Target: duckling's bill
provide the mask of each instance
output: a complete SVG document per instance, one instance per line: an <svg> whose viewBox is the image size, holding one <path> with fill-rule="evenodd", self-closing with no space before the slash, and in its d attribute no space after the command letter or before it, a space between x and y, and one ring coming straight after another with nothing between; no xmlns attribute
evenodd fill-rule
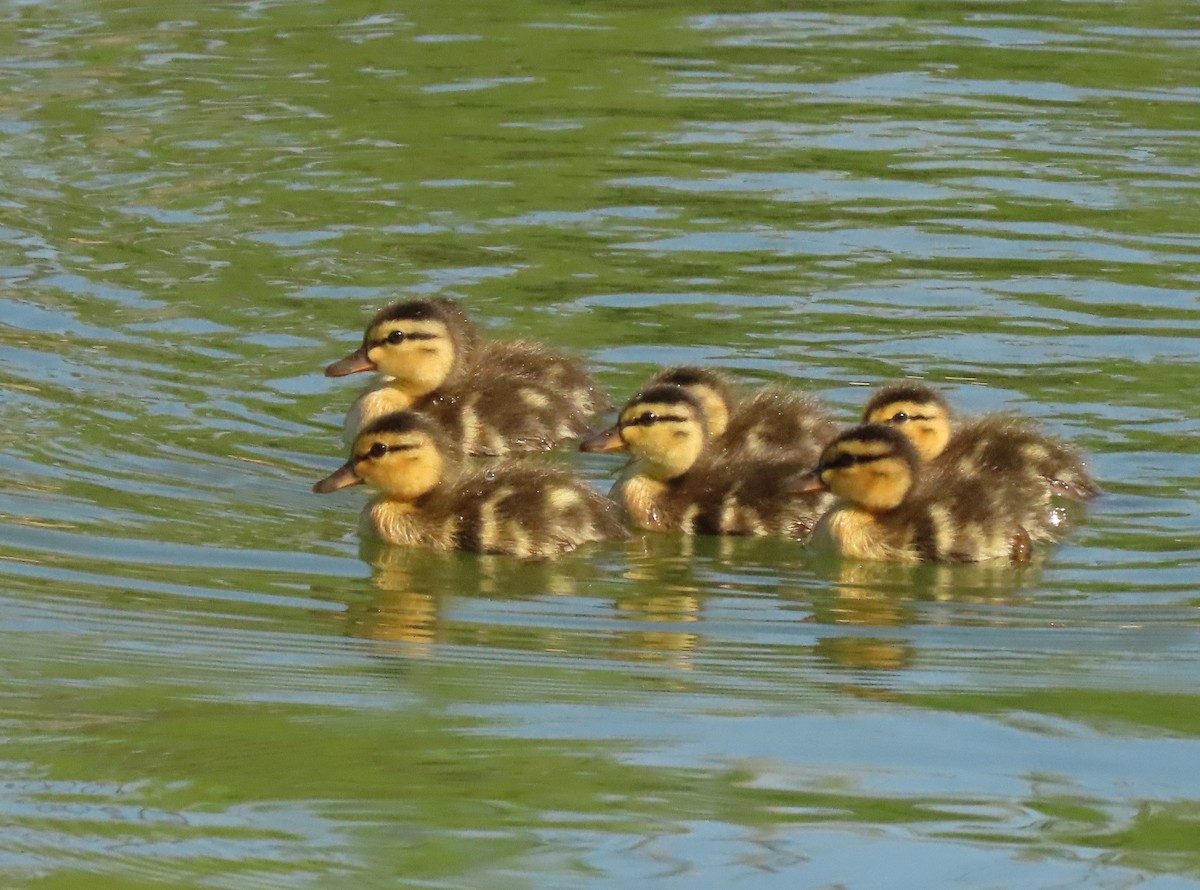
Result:
<svg viewBox="0 0 1200 890"><path fill-rule="evenodd" d="M794 495L802 495L820 492L830 492L829 486L823 481L818 472L814 471L799 477L786 485L788 493Z"/></svg>
<svg viewBox="0 0 1200 890"><path fill-rule="evenodd" d="M328 365L324 371L326 377L339 377L361 372L377 370L377 365L368 356L366 346L357 349L345 357Z"/></svg>
<svg viewBox="0 0 1200 890"><path fill-rule="evenodd" d="M585 452L613 452L629 450L626 442L620 437L620 426L615 426L592 434L580 442L579 450Z"/></svg>
<svg viewBox="0 0 1200 890"><path fill-rule="evenodd" d="M313 485L313 492L318 493L328 493L343 488L360 484L364 481L355 473L355 463L352 461L345 464L333 473Z"/></svg>

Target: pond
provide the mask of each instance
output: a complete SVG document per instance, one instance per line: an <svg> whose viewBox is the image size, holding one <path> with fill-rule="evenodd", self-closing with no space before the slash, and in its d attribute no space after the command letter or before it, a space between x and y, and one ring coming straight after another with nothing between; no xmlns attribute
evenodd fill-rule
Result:
<svg viewBox="0 0 1200 890"><path fill-rule="evenodd" d="M836 2L802 7L725 0L378 4L360 0L134 5L98 0L0 1L0 651L0 883L7 887L630 888L1200 887L1200 524L1196 394L1200 389L1200 14L1186 4ZM371 313L394 298L459 298L490 337L534 337L583 357L618 403L661 364L720 366L746 386L783 380L822 396L848 424L874 384L910 376L934 382L963 412L1018 411L1085 448L1106 493L1027 566L899 567L840 561L784 541L637 535L544 563L374 547L356 532L361 489L317 497L310 486L341 463L340 422L361 381L325 379L320 369L355 346ZM607 490L619 462L565 448L550 457Z"/></svg>

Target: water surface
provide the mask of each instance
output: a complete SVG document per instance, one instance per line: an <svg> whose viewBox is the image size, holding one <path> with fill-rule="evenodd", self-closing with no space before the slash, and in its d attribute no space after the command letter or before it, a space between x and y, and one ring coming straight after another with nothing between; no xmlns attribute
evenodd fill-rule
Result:
<svg viewBox="0 0 1200 890"><path fill-rule="evenodd" d="M1173 3L817 4L789 13L758 3L410 3L393 12L365 2L214 4L168 10L83 1L0 4L0 605L0 874L10 887L631 887L1192 887L1200 884L1199 528L1195 393L1200 385L1200 134L1199 15ZM780 542L636 536L548 564L362 547L354 527L360 493L315 497L308 487L340 462L339 421L356 388L319 370L353 346L369 313L390 299L425 295L461 298L491 336L536 336L584 356L618 400L665 362L721 365L747 384L788 379L819 393L849 422L872 384L908 375L933 380L965 411L1018 410L1087 448L1107 493L1060 544L1025 567L902 568L845 564ZM615 468L602 454L555 456L605 488Z"/></svg>

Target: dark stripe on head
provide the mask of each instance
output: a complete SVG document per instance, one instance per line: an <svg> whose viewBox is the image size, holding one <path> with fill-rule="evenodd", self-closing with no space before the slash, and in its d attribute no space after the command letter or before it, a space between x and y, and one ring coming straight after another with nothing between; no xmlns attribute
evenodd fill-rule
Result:
<svg viewBox="0 0 1200 890"><path fill-rule="evenodd" d="M918 457L909 439L892 427L882 424L867 424L840 434L825 450L821 457L818 473L831 469L840 469L859 464L868 463L890 457L899 457L915 468L918 464ZM844 448L847 442L880 443L887 446L876 453L857 454Z"/></svg>
<svg viewBox="0 0 1200 890"><path fill-rule="evenodd" d="M644 389L631 398L626 405L626 410L636 404L647 403L686 406L702 414L703 409L699 401L681 386L668 384L655 384Z"/></svg>
<svg viewBox="0 0 1200 890"><path fill-rule="evenodd" d="M882 407L893 402L911 402L924 405L935 404L942 408L945 413L949 414L949 407L943 396L931 387L922 384L902 382L886 386L876 392L868 402L863 413L864 418Z"/></svg>
<svg viewBox="0 0 1200 890"><path fill-rule="evenodd" d="M648 426L657 423L664 422L685 423L690 419L687 415L662 413L646 412L629 421L624 421L619 425L623 428L634 426Z"/></svg>
<svg viewBox="0 0 1200 890"><path fill-rule="evenodd" d="M729 388L729 381L722 375L716 371L696 366L680 366L665 369L653 377L650 382L650 386L664 384L684 387L705 386L724 394Z"/></svg>
<svg viewBox="0 0 1200 890"><path fill-rule="evenodd" d="M364 437L383 434L400 435L418 433L430 437L439 453L449 458L460 457L461 450L456 448L440 425L422 413L410 410L402 410L387 414L365 427L356 438L356 452L358 442L362 441Z"/></svg>
<svg viewBox="0 0 1200 890"><path fill-rule="evenodd" d="M453 322L465 317L463 310L451 301L443 299L396 301L385 307L377 313L372 323L374 325L382 322L400 320L436 320Z"/></svg>
<svg viewBox="0 0 1200 890"><path fill-rule="evenodd" d="M438 436L442 434L440 429L431 419L417 412L409 410L403 410L387 414L371 423L358 434L362 436L385 433L400 434L415 432L423 433L433 436Z"/></svg>
<svg viewBox="0 0 1200 890"><path fill-rule="evenodd" d="M700 402L685 389L679 386L663 384L649 386L631 398L621 412L618 423L621 429L638 426L648 426L662 422L684 423L694 419L706 430L706 416ZM625 415L631 411L636 410L638 406L647 406L647 409L630 420L624 420ZM658 410L649 410L650 405L656 406ZM673 406L677 410L662 410Z"/></svg>
<svg viewBox="0 0 1200 890"><path fill-rule="evenodd" d="M409 320L420 321L440 321L460 339L465 343L473 343L476 338L475 328L464 309L452 300L438 298L434 299L401 301L390 304L379 311L367 327L368 333L381 324L391 321Z"/></svg>
<svg viewBox="0 0 1200 890"><path fill-rule="evenodd" d="M364 340L364 345L367 351L386 344L398 345L406 341L425 341L438 339L438 335L428 332L421 332L417 331L406 333L398 330L394 330L385 337Z"/></svg>

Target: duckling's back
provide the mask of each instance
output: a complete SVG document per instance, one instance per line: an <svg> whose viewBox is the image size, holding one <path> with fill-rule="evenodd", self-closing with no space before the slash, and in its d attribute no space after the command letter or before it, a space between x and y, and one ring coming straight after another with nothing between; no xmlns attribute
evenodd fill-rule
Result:
<svg viewBox="0 0 1200 890"><path fill-rule="evenodd" d="M376 369L383 377L357 399L347 416L344 437L349 444L368 425L394 411L412 408L430 414L470 455L491 456L548 449L566 439L579 437L587 431L590 415L605 402L582 362L532 341L480 341L464 309L450 300L400 301L381 310L367 327L362 347L325 371L335 376Z"/></svg>
<svg viewBox="0 0 1200 890"><path fill-rule="evenodd" d="M800 461L810 467L815 466L822 450L837 434L838 427L822 403L815 397L783 385L773 384L757 390L736 404L725 431L714 446L727 455L754 458L783 458Z"/></svg>
<svg viewBox="0 0 1200 890"><path fill-rule="evenodd" d="M554 351L535 341L513 340L486 344L476 355L475 363L490 373L511 374L542 390L546 395L556 397L570 416L582 417L586 421L593 413L610 408L611 404L582 363L573 357Z"/></svg>
<svg viewBox="0 0 1200 890"><path fill-rule="evenodd" d="M587 417L557 393L547 391L537 380L516 374L494 375L481 368L464 377L453 386L448 386L417 402L415 407L434 418L462 448L463 453L480 456L502 456L522 452L549 450L563 440L581 436L588 430Z"/></svg>
<svg viewBox="0 0 1200 890"><path fill-rule="evenodd" d="M939 461L948 465L957 465L961 471L968 473L1018 475L1030 480L1036 480L1053 493L1080 499L1088 499L1099 494L1100 488L1092 476L1079 449L1065 440L1042 431L1033 423L1022 418L1005 415L986 415L965 424L957 429Z"/></svg>
<svg viewBox="0 0 1200 890"><path fill-rule="evenodd" d="M908 547L921 561L972 562L998 558L1026 559L1031 527L1037 527L1044 515L1044 505L1030 496L1027 486L982 474L968 475L951 468L928 467L913 493L896 511L892 521L908 527Z"/></svg>
<svg viewBox="0 0 1200 890"><path fill-rule="evenodd" d="M560 469L515 461L505 461L469 472L421 508L430 516L444 515L452 519L451 534L456 548L487 553L502 553L522 557L549 557L572 550L581 544L624 535L614 503Z"/></svg>

